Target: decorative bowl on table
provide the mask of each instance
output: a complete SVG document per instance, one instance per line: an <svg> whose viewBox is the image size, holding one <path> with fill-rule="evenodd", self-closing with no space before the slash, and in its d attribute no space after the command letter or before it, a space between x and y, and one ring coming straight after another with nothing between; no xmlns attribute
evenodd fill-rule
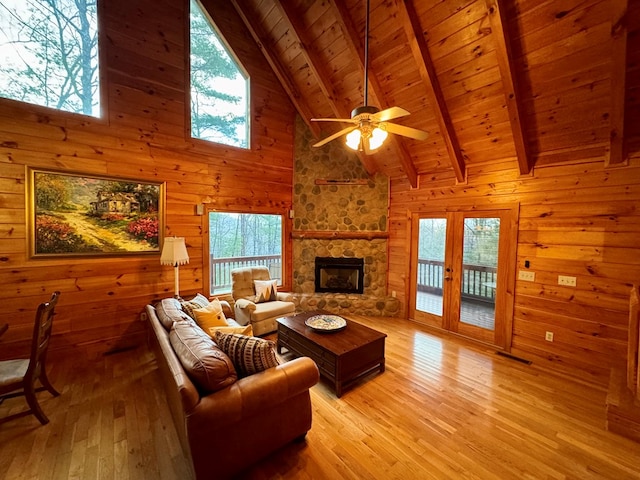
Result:
<svg viewBox="0 0 640 480"><path fill-rule="evenodd" d="M306 325L315 331L321 333L330 333L337 332L346 328L347 324L346 320L338 315L320 314L308 318L305 322Z"/></svg>

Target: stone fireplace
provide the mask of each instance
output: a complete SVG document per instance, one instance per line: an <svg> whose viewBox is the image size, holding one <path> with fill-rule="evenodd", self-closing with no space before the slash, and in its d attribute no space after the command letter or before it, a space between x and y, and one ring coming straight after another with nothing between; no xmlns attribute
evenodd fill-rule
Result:
<svg viewBox="0 0 640 480"><path fill-rule="evenodd" d="M387 220L389 187L387 178L382 175L369 176L358 157L343 146L342 142L331 142L319 150L310 146L316 141L301 119L296 118L293 211L293 241L294 299L301 310L310 310L320 308L336 313L357 313L374 316L394 316L400 313L398 300L387 295ZM357 291L342 292L316 291L316 257L327 259L346 259L350 262L357 258L361 260L362 277Z"/></svg>

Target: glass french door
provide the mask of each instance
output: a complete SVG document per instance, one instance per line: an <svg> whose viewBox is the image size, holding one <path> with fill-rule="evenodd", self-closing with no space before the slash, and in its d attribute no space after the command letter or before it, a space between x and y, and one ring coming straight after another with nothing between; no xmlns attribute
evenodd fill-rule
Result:
<svg viewBox="0 0 640 480"><path fill-rule="evenodd" d="M414 320L475 339L505 348L508 341L506 317L508 266L515 250L510 244L512 210L475 210L471 212L457 211L436 215L422 214L413 216L412 292L411 314Z"/></svg>

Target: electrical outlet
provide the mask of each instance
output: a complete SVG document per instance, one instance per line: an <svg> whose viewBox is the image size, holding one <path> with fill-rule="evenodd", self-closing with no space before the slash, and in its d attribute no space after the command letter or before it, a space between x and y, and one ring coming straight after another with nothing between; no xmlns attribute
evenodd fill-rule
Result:
<svg viewBox="0 0 640 480"><path fill-rule="evenodd" d="M521 280L527 281L531 281L531 282L535 281L535 272L531 271L521 270L519 270L519 274L518 278Z"/></svg>
<svg viewBox="0 0 640 480"><path fill-rule="evenodd" d="M558 285L568 286L572 286L575 287L576 285L576 277L572 276L567 276L559 275L558 278Z"/></svg>
<svg viewBox="0 0 640 480"><path fill-rule="evenodd" d="M553 342L554 336L553 332L549 331L546 331L545 336L545 340L549 342Z"/></svg>

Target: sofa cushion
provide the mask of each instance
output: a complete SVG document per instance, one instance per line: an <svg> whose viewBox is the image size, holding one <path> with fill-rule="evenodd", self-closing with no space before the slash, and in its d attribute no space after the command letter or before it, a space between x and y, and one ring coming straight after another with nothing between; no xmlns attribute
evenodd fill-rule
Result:
<svg viewBox="0 0 640 480"><path fill-rule="evenodd" d="M220 390L234 383L237 379L238 375L231 360L213 341L203 330L193 323L183 322L175 322L169 334L171 344L184 369L194 383L203 394Z"/></svg>
<svg viewBox="0 0 640 480"><path fill-rule="evenodd" d="M251 321L258 322L274 317L292 315L295 311L295 304L291 302L275 301L263 303L251 313Z"/></svg>
<svg viewBox="0 0 640 480"><path fill-rule="evenodd" d="M199 293L189 301L181 301L180 303L182 310L194 320L196 320L195 315L193 311L195 309L200 309L208 306L210 302L206 297Z"/></svg>
<svg viewBox="0 0 640 480"><path fill-rule="evenodd" d="M231 359L240 377L248 376L279 365L275 352L275 343L264 339L237 334L229 334L217 331L215 335L216 342L219 346Z"/></svg>
<svg viewBox="0 0 640 480"><path fill-rule="evenodd" d="M274 301L277 299L277 280L254 280L255 292L256 292L255 299L255 303L261 303L265 302Z"/></svg>
<svg viewBox="0 0 640 480"><path fill-rule="evenodd" d="M180 302L173 298L165 298L158 303L155 308L157 316L164 328L169 332L172 327L174 322L181 321L187 321L192 319L181 309Z"/></svg>

